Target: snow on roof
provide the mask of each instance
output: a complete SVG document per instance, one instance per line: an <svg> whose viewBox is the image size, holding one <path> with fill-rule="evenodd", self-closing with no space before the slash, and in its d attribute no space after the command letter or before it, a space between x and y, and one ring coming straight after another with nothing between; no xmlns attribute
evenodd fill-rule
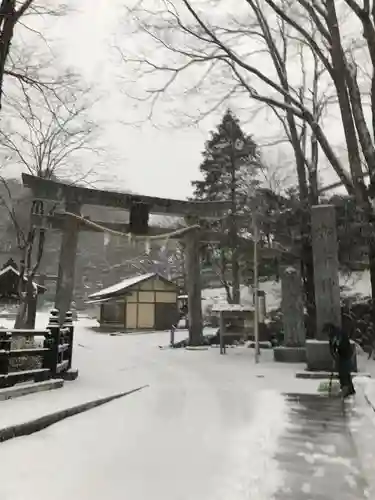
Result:
<svg viewBox="0 0 375 500"><path fill-rule="evenodd" d="M92 294L88 296L88 299L94 300L103 298L112 295L118 295L135 285L154 277L158 277L165 281L169 281L164 278L160 276L156 273L148 273L141 275L135 276L126 279L114 285L108 287L98 292Z"/></svg>
<svg viewBox="0 0 375 500"><path fill-rule="evenodd" d="M100 291L93 294L89 295L88 299L94 299L103 297L108 295L120 293L135 285L151 278L157 275L154 273L147 273L147 274L135 276L126 279L116 284L110 286Z"/></svg>
<svg viewBox="0 0 375 500"><path fill-rule="evenodd" d="M250 306L245 306L240 304L236 304L218 303L213 306L212 311L213 312L227 311L234 312L253 312L254 308Z"/></svg>
<svg viewBox="0 0 375 500"><path fill-rule="evenodd" d="M89 300L86 301L86 304L102 304L108 302L119 302L121 298L117 297L109 296L110 297L106 296L104 298L100 298Z"/></svg>
<svg viewBox="0 0 375 500"><path fill-rule="evenodd" d="M12 266L9 265L7 266L1 270L0 271L0 276L5 274L9 272L12 272L18 275L19 275L19 271L12 267Z"/></svg>
<svg viewBox="0 0 375 500"><path fill-rule="evenodd" d="M0 270L0 277L8 273L12 273L18 276L20 276L20 272L12 266L10 265L9 265L4 268ZM34 281L33 282L33 287L42 290L46 290L46 287L43 286L38 284ZM26 276L24 276L24 280L26 281L27 280Z"/></svg>

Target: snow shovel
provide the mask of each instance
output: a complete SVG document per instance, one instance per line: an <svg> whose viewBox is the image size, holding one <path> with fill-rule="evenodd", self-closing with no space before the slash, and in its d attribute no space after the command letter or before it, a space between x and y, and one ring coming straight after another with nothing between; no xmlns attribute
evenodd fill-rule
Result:
<svg viewBox="0 0 375 500"><path fill-rule="evenodd" d="M335 360L333 360L333 364L330 376L329 383L328 394L330 398L332 394L332 388L333 378L335 370L336 364L335 365Z"/></svg>
<svg viewBox="0 0 375 500"><path fill-rule="evenodd" d="M329 383L328 394L330 398L332 394L332 384L334 372L332 371L330 375Z"/></svg>

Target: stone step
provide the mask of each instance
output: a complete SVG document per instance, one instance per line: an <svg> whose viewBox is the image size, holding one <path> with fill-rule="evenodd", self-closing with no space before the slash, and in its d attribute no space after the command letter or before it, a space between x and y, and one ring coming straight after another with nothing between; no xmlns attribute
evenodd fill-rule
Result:
<svg viewBox="0 0 375 500"><path fill-rule="evenodd" d="M306 349L303 347L279 346L274 348L274 359L276 362L295 363L304 363L306 360Z"/></svg>
<svg viewBox="0 0 375 500"><path fill-rule="evenodd" d="M295 376L297 377L295 378L306 379L318 379L316 380L330 379L331 375L332 372L324 371L312 371L304 370L306 371L297 372ZM367 373L356 372L355 375L353 372L353 377L366 377L371 378L371 374ZM337 379L338 377L337 373L334 373L333 376L334 379Z"/></svg>
<svg viewBox="0 0 375 500"><path fill-rule="evenodd" d="M62 388L64 384L64 380L60 379L51 379L43 382L20 384L7 388L0 389L0 401L11 399L22 396L38 392L47 391Z"/></svg>

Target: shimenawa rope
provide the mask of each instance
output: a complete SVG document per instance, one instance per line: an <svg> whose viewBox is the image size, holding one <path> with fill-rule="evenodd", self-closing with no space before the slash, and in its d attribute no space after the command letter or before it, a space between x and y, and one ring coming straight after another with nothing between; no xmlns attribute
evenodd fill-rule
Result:
<svg viewBox="0 0 375 500"><path fill-rule="evenodd" d="M173 237L182 236L191 231L195 229L200 229L200 225L194 225L178 229L170 232L157 235L135 235L131 233L126 233L109 228L85 218L77 214L69 212L64 212L64 214L72 217L82 222L86 225L115 236L126 237L132 240L143 241L149 241L166 240Z"/></svg>

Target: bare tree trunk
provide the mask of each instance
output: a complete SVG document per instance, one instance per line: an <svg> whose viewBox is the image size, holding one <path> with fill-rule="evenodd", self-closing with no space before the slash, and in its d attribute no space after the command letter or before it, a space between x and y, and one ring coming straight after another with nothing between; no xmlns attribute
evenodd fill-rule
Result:
<svg viewBox="0 0 375 500"><path fill-rule="evenodd" d="M275 42L269 25L264 13L254 2L250 2L261 28L282 89L285 93L284 100L286 106L285 119L281 118L279 113L274 110L284 126L284 129L293 149L296 167L300 202L302 206L300 221L301 255L301 274L303 279L305 304L308 318L306 327L309 336L315 336L316 315L314 281L314 272L311 240L310 217L310 193L306 169L306 126L299 136L296 120L291 108L292 102L290 95L290 86L288 78L288 70L287 66L288 56L288 35L284 21L279 28L282 41L282 49L279 49ZM300 98L302 104L303 102L303 95ZM302 59L302 70L303 68L303 57Z"/></svg>
<svg viewBox="0 0 375 500"><path fill-rule="evenodd" d="M15 26L19 20L26 12L30 7L34 0L25 0L22 2L17 2L14 0L1 0L0 5L0 110L2 102L4 78L6 71L6 64L14 35L14 30Z"/></svg>
<svg viewBox="0 0 375 500"><path fill-rule="evenodd" d="M221 249L220 250L220 263L219 276L225 290L228 304L232 304L233 302L233 288L230 287L226 278L225 272L227 268L227 262L225 254L225 250Z"/></svg>
<svg viewBox="0 0 375 500"><path fill-rule="evenodd" d="M34 288L32 278L29 277L26 286L26 292L24 292L20 300L20 304L18 309L16 318L14 326L15 329L34 329L35 327L36 316L37 306L37 294Z"/></svg>
<svg viewBox="0 0 375 500"><path fill-rule="evenodd" d="M15 21L15 4L14 0L2 0L0 7L0 25L1 29L0 38L0 110L2 101L5 66L9 53L11 42L13 37Z"/></svg>
<svg viewBox="0 0 375 500"><path fill-rule="evenodd" d="M29 278L27 285L27 297L26 295L27 311L25 321L25 329L34 329L35 327L37 307L37 291L34 287L32 278Z"/></svg>
<svg viewBox="0 0 375 500"><path fill-rule="evenodd" d="M341 116L345 134L352 177L355 189L357 202L364 211L367 220L375 230L375 221L374 210L370 202L370 197L375 191L375 151L372 138L366 122L362 106L361 96L356 76L356 67L348 63L343 49L338 19L334 2L327 2L327 22L332 39L331 48L332 63L335 73L334 81L336 88L340 106ZM371 287L372 307L371 311L373 324L375 324L375 240L371 236L368 243L369 266ZM364 29L364 35L369 45L369 51L373 64L375 61L374 31L367 22L365 9L363 11L364 17L360 16ZM368 191L364 184L364 180L359 148L361 147L370 175L370 188ZM374 101L374 95L372 95L372 105ZM372 91L374 82L374 76L372 82ZM349 2L352 8L353 2Z"/></svg>
<svg viewBox="0 0 375 500"><path fill-rule="evenodd" d="M18 308L14 326L15 329L21 329L23 328L25 324L25 320L27 312L27 306L26 297L21 297L20 299L20 303Z"/></svg>
<svg viewBox="0 0 375 500"><path fill-rule="evenodd" d="M327 24L331 38L330 51L332 63L332 78L336 89L343 128L347 146L349 163L355 191L357 195L357 199L363 201L363 172L356 129L353 117L351 104L347 86L347 69L345 57L341 41L341 37L335 2L327 2L326 6L327 12Z"/></svg>
<svg viewBox="0 0 375 500"><path fill-rule="evenodd" d="M373 238L371 238L368 246L369 250L369 264L370 280L372 293L371 298L372 307L371 310L372 322L374 326L375 324L375 242Z"/></svg>
<svg viewBox="0 0 375 500"><path fill-rule="evenodd" d="M27 311L26 282L25 284L26 264L25 260L27 252L27 247L23 248L24 255L20 262L20 270L18 288L18 293L20 302L18 308L14 326L15 329L21 329L24 327Z"/></svg>
<svg viewBox="0 0 375 500"><path fill-rule="evenodd" d="M231 225L230 231L231 237L230 236L231 246L231 264L232 286L231 303L236 304L240 304L240 269L238 251L237 245L238 241L238 237L236 219L236 215L232 214L230 223Z"/></svg>
<svg viewBox="0 0 375 500"><path fill-rule="evenodd" d="M307 321L306 328L308 337L315 337L316 317L314 274L313 257L311 239L310 214L310 205L309 188L306 174L305 161L306 158L303 152L294 117L291 112L287 112L287 118L291 142L295 156L300 200L302 207L300 221L301 251L301 273L303 280L305 301L305 305L307 313Z"/></svg>
<svg viewBox="0 0 375 500"><path fill-rule="evenodd" d="M237 215L237 170L235 148L235 139L232 134L230 148L230 173L231 177L230 194L231 210L229 236L230 234L231 260L232 290L231 304L240 304L240 270L238 254L238 238Z"/></svg>
<svg viewBox="0 0 375 500"><path fill-rule="evenodd" d="M316 334L316 309L315 296L314 275L313 254L310 235L306 236L304 234L302 248L301 270L302 274L305 299L305 305L307 314L306 331L308 338L315 338Z"/></svg>
<svg viewBox="0 0 375 500"><path fill-rule="evenodd" d="M30 219L30 226L24 250L24 257L20 264L19 289L20 303L15 322L14 329L20 329L25 328L30 329L34 329L35 325L37 305L37 292L34 288L33 280L40 265L44 250L45 236L45 229L39 229L37 233ZM38 201L34 201L31 209L31 213L43 214L43 202ZM36 251L35 263L32 267L33 252L36 234L38 237L38 245Z"/></svg>
<svg viewBox="0 0 375 500"><path fill-rule="evenodd" d="M240 268L237 255L237 251L232 251L232 290L233 288L232 295L232 303L235 304L239 304L240 302Z"/></svg>

